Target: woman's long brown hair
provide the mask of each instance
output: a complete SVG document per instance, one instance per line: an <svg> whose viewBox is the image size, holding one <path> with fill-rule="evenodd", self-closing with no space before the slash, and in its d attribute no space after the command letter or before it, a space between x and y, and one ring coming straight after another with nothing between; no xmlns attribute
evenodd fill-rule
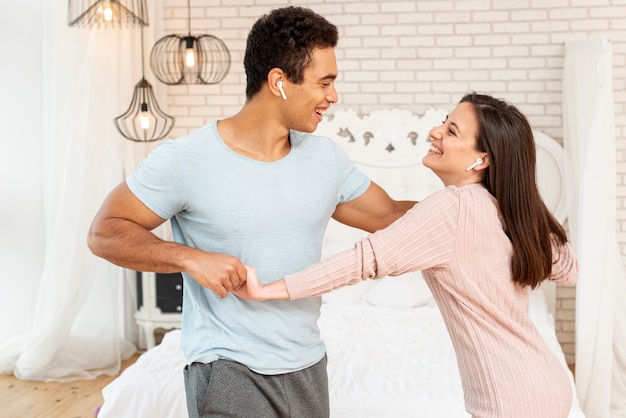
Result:
<svg viewBox="0 0 626 418"><path fill-rule="evenodd" d="M567 242L567 236L563 228L547 208L540 195L536 179L536 149L532 130L525 116L515 107L505 101L488 96L475 93L468 93L460 101L471 104L476 114L479 126L477 137L477 146L479 150L488 154L490 164L485 171L483 184L492 195L496 198L506 233L512 242L513 250L512 266L513 280L522 285L528 285L534 288L542 281L549 277L553 263L552 240L559 246Z"/></svg>

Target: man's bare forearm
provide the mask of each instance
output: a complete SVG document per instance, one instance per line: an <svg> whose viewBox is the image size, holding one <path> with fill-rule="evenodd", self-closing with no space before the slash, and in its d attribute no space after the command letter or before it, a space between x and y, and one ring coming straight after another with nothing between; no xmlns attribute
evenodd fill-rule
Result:
<svg viewBox="0 0 626 418"><path fill-rule="evenodd" d="M193 253L201 251L176 243L162 240L153 233L131 221L120 219L108 219L100 224L92 225L88 235L88 245L93 254L103 258L114 264L127 268L140 271L152 271L164 273L186 271L187 267L186 262L193 257Z"/></svg>

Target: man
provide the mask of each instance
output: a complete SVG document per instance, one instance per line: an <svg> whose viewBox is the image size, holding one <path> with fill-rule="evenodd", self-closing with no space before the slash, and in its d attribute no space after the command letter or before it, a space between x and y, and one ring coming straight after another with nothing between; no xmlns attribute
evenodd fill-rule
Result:
<svg viewBox="0 0 626 418"><path fill-rule="evenodd" d="M338 37L336 27L310 10L295 6L275 10L256 21L249 33L244 61L247 78L246 103L236 115L219 120L174 141L166 141L150 154L139 168L109 194L93 222L87 242L93 253L119 265L141 271L184 272L184 296L181 345L186 357L185 382L190 417L327 417L329 413L325 350L316 325L319 316L320 298L253 304L228 293L246 282L246 265L254 266L260 277L283 277L319 260L324 231L331 216L338 221L367 231L382 229L404 214L415 202L396 202L357 170L342 150L329 139L310 135L337 98L334 82L338 74L334 50ZM175 242L164 242L149 232L170 218Z"/></svg>

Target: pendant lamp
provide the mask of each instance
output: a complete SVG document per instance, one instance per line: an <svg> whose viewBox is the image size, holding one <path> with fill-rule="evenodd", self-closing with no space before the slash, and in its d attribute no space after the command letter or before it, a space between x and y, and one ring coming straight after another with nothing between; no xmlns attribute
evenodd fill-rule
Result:
<svg viewBox="0 0 626 418"><path fill-rule="evenodd" d="M142 27L141 38L142 66L142 79L136 84L130 106L124 113L114 119L116 127L121 134L127 139L137 142L153 142L164 138L170 132L173 127L175 118L162 111L157 102L151 84L145 79L144 69L143 29Z"/></svg>
<svg viewBox="0 0 626 418"><path fill-rule="evenodd" d="M216 84L222 81L229 71L231 63L230 53L224 42L215 36L207 34L195 36L191 34L191 23L190 0L188 0L188 32L187 36L172 34L159 39L152 48L150 60L150 65L153 73L160 81L168 85L191 84Z"/></svg>
<svg viewBox="0 0 626 418"><path fill-rule="evenodd" d="M127 27L148 26L148 13L146 5L146 0L69 0L68 11L68 25L71 27L89 27L98 26L113 27L117 25Z"/></svg>

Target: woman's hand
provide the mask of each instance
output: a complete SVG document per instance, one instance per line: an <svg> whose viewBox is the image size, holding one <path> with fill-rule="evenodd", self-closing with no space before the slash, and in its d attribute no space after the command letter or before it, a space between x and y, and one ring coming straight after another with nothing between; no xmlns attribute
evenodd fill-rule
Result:
<svg viewBox="0 0 626 418"><path fill-rule="evenodd" d="M246 265L247 275L247 280L242 286L231 292L239 297L246 300L257 301L262 301L272 299L289 299L289 295L285 283L283 279L264 285L260 284L258 277L254 268Z"/></svg>
<svg viewBox="0 0 626 418"><path fill-rule="evenodd" d="M263 287L260 283L258 277L254 268L246 265L245 267L247 271L247 279L245 283L237 289L232 291L236 295L241 298L247 300L259 301L264 300L260 297L262 293L262 289Z"/></svg>

